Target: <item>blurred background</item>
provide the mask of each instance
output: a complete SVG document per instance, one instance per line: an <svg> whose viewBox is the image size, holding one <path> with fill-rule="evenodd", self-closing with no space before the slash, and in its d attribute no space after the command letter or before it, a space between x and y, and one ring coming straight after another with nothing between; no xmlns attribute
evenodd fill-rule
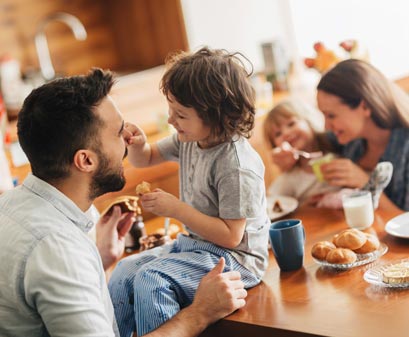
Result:
<svg viewBox="0 0 409 337"><path fill-rule="evenodd" d="M409 2L405 0L346 0L338 1L316 0L46 0L0 0L0 146L3 140L12 170L11 175L21 182L30 169L18 145L16 133L16 117L26 95L35 87L58 76L86 73L92 66L114 70L120 76L112 94L125 119L141 126L151 140L162 137L168 130L166 101L159 91L159 82L164 70L163 65L168 54L178 50L195 50L204 45L243 53L254 66L253 82L257 96L257 108L260 115L289 94L297 95L315 105L315 86L322 72L344 58L354 57L368 60L393 80L408 77L409 71ZM128 183L123 193L131 193L142 179L150 181L166 190L177 192L177 167L159 168L156 176L146 177L154 171L135 172L132 168L127 168ZM256 126L252 142L267 164L270 159L260 131L260 121ZM270 181L275 174L273 169L269 169ZM409 80L405 88L409 92ZM100 209L106 204L100 203Z"/></svg>
<svg viewBox="0 0 409 337"><path fill-rule="evenodd" d="M243 52L253 63L256 70L263 70L264 64L261 44L268 42L278 42L284 51L283 55L293 62L314 54L313 43L320 41L335 51L341 52L338 45L342 40L353 39L357 40L368 49L372 63L390 77L398 77L409 73L409 24L406 17L409 9L409 3L404 0L364 0L358 1L292 0L109 0L0 0L0 56L7 55L19 61L23 74L39 70L39 57L35 42L36 34L43 32L46 36L53 66L58 74L72 74L85 72L93 65L125 72L137 71L162 64L168 52L180 49L195 49L202 45ZM58 12L68 13L78 18L86 30L87 38L83 41L77 41L69 25L63 20L48 18Z"/></svg>

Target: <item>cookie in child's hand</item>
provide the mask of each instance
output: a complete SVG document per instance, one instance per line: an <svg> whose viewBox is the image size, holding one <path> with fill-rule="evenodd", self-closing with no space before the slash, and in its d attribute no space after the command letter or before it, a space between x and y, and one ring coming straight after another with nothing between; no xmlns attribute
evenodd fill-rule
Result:
<svg viewBox="0 0 409 337"><path fill-rule="evenodd" d="M136 186L136 191L135 189L136 194L140 196L144 194L149 193L151 192L150 187L151 187L150 183L144 181Z"/></svg>

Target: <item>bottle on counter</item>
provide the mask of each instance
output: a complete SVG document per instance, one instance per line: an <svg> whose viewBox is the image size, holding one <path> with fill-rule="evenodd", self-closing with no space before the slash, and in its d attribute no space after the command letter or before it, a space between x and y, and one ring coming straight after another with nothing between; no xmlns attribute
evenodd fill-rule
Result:
<svg viewBox="0 0 409 337"><path fill-rule="evenodd" d="M10 119L15 118L21 106L22 100L21 98L22 94L23 83L21 74L20 65L17 59L8 54L4 54L0 59L0 86L4 101Z"/></svg>
<svg viewBox="0 0 409 337"><path fill-rule="evenodd" d="M125 248L126 252L130 253L136 251L140 249L140 242L139 240L141 237L146 235L146 231L141 212L141 209L138 207L136 214L136 219L132 225L131 229L125 238Z"/></svg>
<svg viewBox="0 0 409 337"><path fill-rule="evenodd" d="M6 108L2 98L1 93L0 94L0 193L13 188L13 179L12 179L8 160L6 155L5 142L5 136L7 132L7 121Z"/></svg>
<svg viewBox="0 0 409 337"><path fill-rule="evenodd" d="M13 179L12 179L8 161L4 147L3 140L3 136L1 130L0 132L0 194L5 191L8 190L12 189L14 187L13 183Z"/></svg>

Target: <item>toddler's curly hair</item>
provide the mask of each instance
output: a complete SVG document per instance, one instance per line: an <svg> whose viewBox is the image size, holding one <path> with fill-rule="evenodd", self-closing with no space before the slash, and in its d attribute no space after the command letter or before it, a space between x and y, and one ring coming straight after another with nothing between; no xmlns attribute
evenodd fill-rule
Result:
<svg viewBox="0 0 409 337"><path fill-rule="evenodd" d="M255 107L255 94L248 77L252 75L252 65L250 72L246 69L243 59L251 65L250 61L240 53L230 53L223 49L210 50L207 46L194 53L179 52L168 57L166 61L167 69L161 81L160 88L169 101L172 96L182 105L196 110L199 116L211 130L212 136L222 141L227 141L232 139L234 135L240 135L249 138L254 125Z"/></svg>

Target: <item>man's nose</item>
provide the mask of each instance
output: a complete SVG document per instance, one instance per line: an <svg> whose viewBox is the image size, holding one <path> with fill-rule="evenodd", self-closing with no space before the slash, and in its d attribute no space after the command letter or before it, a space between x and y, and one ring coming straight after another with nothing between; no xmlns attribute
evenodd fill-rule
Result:
<svg viewBox="0 0 409 337"><path fill-rule="evenodd" d="M125 141L129 140L132 136L132 133L125 128L122 131L122 136Z"/></svg>

